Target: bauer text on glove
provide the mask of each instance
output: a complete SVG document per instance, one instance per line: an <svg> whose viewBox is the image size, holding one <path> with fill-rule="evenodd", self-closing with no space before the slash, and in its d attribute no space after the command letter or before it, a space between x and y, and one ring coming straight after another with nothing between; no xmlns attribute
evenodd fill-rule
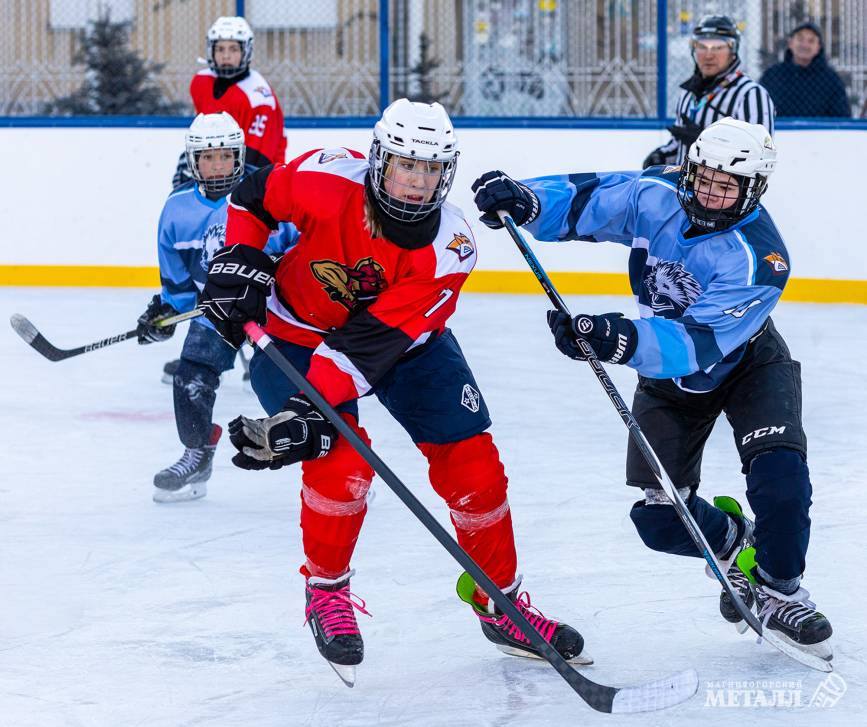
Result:
<svg viewBox="0 0 867 727"><path fill-rule="evenodd" d="M274 281L276 266L273 260L261 250L247 245L237 244L222 249L215 254L210 264L208 275L198 306L224 339L235 348L240 347L245 338L243 327L250 320L264 326L266 319L266 302Z"/></svg>
<svg viewBox="0 0 867 727"><path fill-rule="evenodd" d="M336 429L302 393L290 398L282 411L273 416L260 419L251 419L240 416L229 423L230 440L238 451L231 461L242 469L275 469L304 460L310 460L327 455L331 450L337 437Z"/></svg>
<svg viewBox="0 0 867 727"><path fill-rule="evenodd" d="M577 360L587 360L582 352L576 339L582 339L591 347L600 361L621 364L627 363L635 352L638 341L637 329L632 321L626 318L620 313L610 313L599 315L581 314L573 318L562 311L548 311L548 324L555 338L555 345L565 355Z"/></svg>

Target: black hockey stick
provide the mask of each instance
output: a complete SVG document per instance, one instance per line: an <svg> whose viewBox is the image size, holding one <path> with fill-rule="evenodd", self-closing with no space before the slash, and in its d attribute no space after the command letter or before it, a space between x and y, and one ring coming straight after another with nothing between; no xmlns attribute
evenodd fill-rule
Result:
<svg viewBox="0 0 867 727"><path fill-rule="evenodd" d="M50 361L59 361L118 343L137 336L136 329L102 339L86 345L71 349L59 349L49 342L25 316L18 314L13 314L10 319L11 326L25 342ZM160 320L155 324L161 327L175 324L198 316L202 314L198 309Z"/></svg>
<svg viewBox="0 0 867 727"><path fill-rule="evenodd" d="M571 667L556 650L551 647L523 615L402 482L280 351L259 325L249 321L244 327L247 334L258 348L303 392L425 527L473 579L493 600L503 613L511 619L552 666L589 706L598 711L609 713L643 712L666 708L686 700L697 691L698 677L695 671L690 669L658 681L631 687L617 688L598 684L588 679Z"/></svg>
<svg viewBox="0 0 867 727"><path fill-rule="evenodd" d="M716 557L677 489L672 482L630 410L620 395L589 343L583 339L576 338L577 344L600 383L617 410L631 437L658 481L667 494L691 538L725 591L729 594L738 612L760 637L763 633L762 626L754 613L748 608L723 572ZM497 212L502 222L550 300L557 309L571 317L569 309L510 216L503 212Z"/></svg>

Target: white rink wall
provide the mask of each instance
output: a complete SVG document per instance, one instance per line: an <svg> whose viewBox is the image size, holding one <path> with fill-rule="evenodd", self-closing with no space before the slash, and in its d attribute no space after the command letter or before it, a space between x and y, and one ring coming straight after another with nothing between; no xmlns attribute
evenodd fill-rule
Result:
<svg viewBox="0 0 867 727"><path fill-rule="evenodd" d="M6 230L0 252L0 265L61 265L156 266L156 225L183 142L184 129L132 128L0 128L0 148L12 174L5 179L0 207ZM863 241L862 222L866 202L861 171L867 156L867 132L855 130L779 131L776 138L781 159L764 200L786 240L793 260L793 277L867 280L867 246ZM525 265L504 233L491 232L475 219L470 183L482 172L496 167L518 177L555 173L637 168L646 154L668 136L663 130L458 129L462 154L450 200L465 209L480 243L480 270L526 270ZM574 243L542 248L540 261L552 271L623 272L627 251L617 246ZM315 147L347 146L366 152L371 135L368 129L289 129L289 158Z"/></svg>

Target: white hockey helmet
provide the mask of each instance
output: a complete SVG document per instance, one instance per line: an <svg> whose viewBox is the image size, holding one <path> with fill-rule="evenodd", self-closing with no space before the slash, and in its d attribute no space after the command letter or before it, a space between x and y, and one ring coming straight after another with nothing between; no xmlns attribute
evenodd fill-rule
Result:
<svg viewBox="0 0 867 727"><path fill-rule="evenodd" d="M777 160L777 151L769 132L764 126L727 117L715 122L703 130L689 149L678 183L678 198L693 225L711 229L723 229L734 224L748 215L758 206L760 198L767 188L768 177L773 173ZM722 172L735 178L740 190L736 202L723 209L709 209L700 203L695 193L696 174L702 168L715 172Z"/></svg>
<svg viewBox="0 0 867 727"><path fill-rule="evenodd" d="M382 211L392 218L406 222L414 222L423 219L442 205L452 184L459 154L454 129L447 113L441 104L412 102L404 98L395 101L387 107L374 128L369 158L371 189ZM401 161L408 160L417 174L436 181L431 198L417 203L386 193L386 181L392 179Z"/></svg>
<svg viewBox="0 0 867 727"><path fill-rule="evenodd" d="M231 78L248 70L251 61L253 49L253 33L251 27L243 17L237 16L224 16L217 19L207 31L206 39L207 43L206 56L209 67L217 76ZM241 61L239 66L226 68L219 67L216 62L214 52L216 44L222 40L238 41L241 51Z"/></svg>
<svg viewBox="0 0 867 727"><path fill-rule="evenodd" d="M243 132L234 119L225 111L214 114L200 114L196 117L185 135L186 156L191 173L198 184L202 185L207 193L216 194L227 194L241 178L244 172L245 146ZM222 148L232 149L234 158L232 172L228 175L204 179L199 164L199 156L204 150Z"/></svg>

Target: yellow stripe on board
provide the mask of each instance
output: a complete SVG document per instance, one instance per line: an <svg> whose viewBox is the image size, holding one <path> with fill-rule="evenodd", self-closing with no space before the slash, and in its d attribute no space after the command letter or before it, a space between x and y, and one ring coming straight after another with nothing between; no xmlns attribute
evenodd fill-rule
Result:
<svg viewBox="0 0 867 727"><path fill-rule="evenodd" d="M158 268L146 266L137 267L119 266L56 266L0 265L0 286L92 287L133 287L156 288L160 285ZM782 299L791 302L840 303L867 304L867 280L846 280L795 278L789 280ZM594 272L551 272L549 277L562 295L631 295L627 274ZM475 270L463 288L467 292L521 294L541 294L541 287L530 271L505 271Z"/></svg>
<svg viewBox="0 0 867 727"><path fill-rule="evenodd" d="M154 266L56 266L0 265L0 286L89 287L135 287L158 288L160 284L159 269Z"/></svg>

